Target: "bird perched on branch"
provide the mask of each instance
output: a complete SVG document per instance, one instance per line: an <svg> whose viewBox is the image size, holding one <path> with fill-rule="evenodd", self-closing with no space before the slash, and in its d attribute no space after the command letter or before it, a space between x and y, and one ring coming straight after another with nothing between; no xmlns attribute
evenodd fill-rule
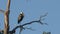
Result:
<svg viewBox="0 0 60 34"><path fill-rule="evenodd" d="M18 17L18 24L22 21L24 17L24 13L22 12L21 11Z"/></svg>

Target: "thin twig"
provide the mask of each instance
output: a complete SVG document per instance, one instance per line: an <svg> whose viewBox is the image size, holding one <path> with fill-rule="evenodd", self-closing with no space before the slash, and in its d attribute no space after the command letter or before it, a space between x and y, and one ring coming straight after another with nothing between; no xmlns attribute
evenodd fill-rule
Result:
<svg viewBox="0 0 60 34"><path fill-rule="evenodd" d="M47 16L47 14L46 14L42 16L41 16L39 20L33 21L20 25L15 27L12 31L14 31L18 28L20 28L21 31L20 30L20 34L23 29L31 29L29 28L24 28L24 26L29 25L33 23L40 23L41 25L46 24L44 25L49 25L47 23L43 23L41 20L41 18Z"/></svg>
<svg viewBox="0 0 60 34"><path fill-rule="evenodd" d="M1 9L0 8L0 13L4 13L5 11Z"/></svg>

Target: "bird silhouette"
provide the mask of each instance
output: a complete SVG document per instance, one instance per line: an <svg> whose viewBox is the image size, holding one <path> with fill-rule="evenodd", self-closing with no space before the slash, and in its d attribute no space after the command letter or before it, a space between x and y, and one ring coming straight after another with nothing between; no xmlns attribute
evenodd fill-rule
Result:
<svg viewBox="0 0 60 34"><path fill-rule="evenodd" d="M24 13L22 12L21 11L18 17L18 24L22 21L24 17Z"/></svg>

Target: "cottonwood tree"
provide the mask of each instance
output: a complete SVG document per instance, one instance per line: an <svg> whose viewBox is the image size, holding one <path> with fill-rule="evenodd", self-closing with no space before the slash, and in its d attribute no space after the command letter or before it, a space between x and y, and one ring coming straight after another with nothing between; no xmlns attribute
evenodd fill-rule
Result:
<svg viewBox="0 0 60 34"><path fill-rule="evenodd" d="M8 0L7 5L7 6L6 10L4 10L0 9L0 12L4 14L4 29L2 30L0 30L0 34L15 34L16 30L16 29L20 28L20 34L21 34L22 31L26 29L28 29L33 30L33 29L25 27L27 25L34 23L38 23L42 25L45 25L43 24L47 25L49 24L45 23L42 22L43 18L43 17L47 16L47 13L41 16L40 17L38 20L34 21L34 20L21 25L15 26L15 28L13 28L10 32L9 28L10 30L9 26L10 28L9 22L9 18L10 10L10 6L11 0ZM23 19L24 15L25 14L21 13L20 14L18 17L18 25Z"/></svg>

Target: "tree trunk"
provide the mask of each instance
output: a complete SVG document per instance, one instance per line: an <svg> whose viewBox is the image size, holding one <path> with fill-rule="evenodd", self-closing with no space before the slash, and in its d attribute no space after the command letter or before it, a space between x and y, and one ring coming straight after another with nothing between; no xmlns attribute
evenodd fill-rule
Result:
<svg viewBox="0 0 60 34"><path fill-rule="evenodd" d="M8 0L7 7L7 8L4 14L4 34L9 34L9 19L10 7L10 0Z"/></svg>

